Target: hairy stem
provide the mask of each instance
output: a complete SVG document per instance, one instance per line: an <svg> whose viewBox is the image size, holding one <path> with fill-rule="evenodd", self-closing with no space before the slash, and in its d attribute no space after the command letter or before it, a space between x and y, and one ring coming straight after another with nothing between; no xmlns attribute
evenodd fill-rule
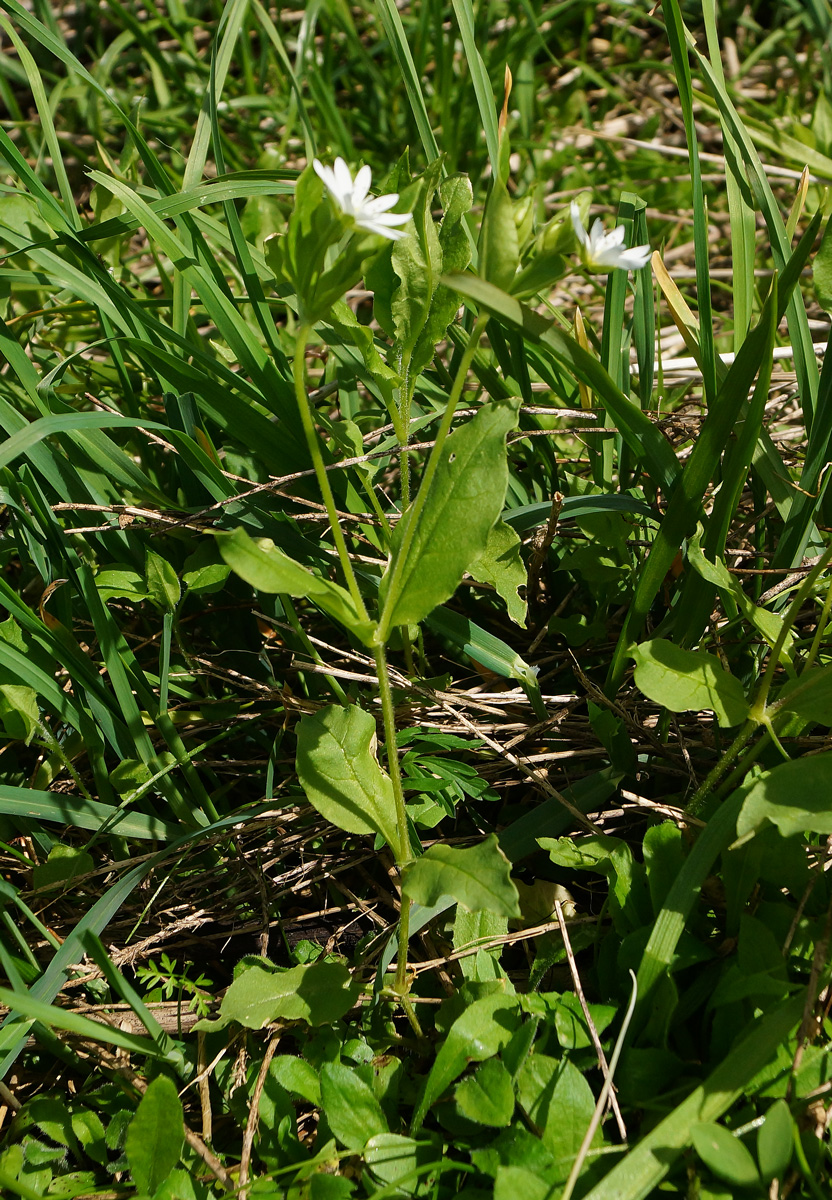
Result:
<svg viewBox="0 0 832 1200"><path fill-rule="evenodd" d="M380 645L373 650L381 700L388 770L393 788L399 844L395 852L401 881L401 871L411 857L408 826L396 739L395 714L384 645ZM404 995L406 988L407 945L409 934L409 902L402 891L399 925L398 959L395 988L399 995Z"/></svg>
<svg viewBox="0 0 832 1200"><path fill-rule="evenodd" d="M362 621L367 620L367 612L357 582L339 520L333 494L323 460L318 436L315 427L313 411L305 385L304 375L305 352L311 328L307 323L298 327L293 363L293 374L296 398L307 444L339 557L344 577L359 616Z"/></svg>

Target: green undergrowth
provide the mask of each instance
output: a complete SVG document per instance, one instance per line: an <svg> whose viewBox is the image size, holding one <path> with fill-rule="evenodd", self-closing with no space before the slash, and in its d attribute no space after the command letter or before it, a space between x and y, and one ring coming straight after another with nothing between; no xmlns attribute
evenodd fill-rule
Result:
<svg viewBox="0 0 832 1200"><path fill-rule="evenodd" d="M284 11L258 2L64 5L0 0L0 506L0 1005L0 1193L20 1197L345 1200L350 1197L498 1200L819 1197L829 1194L832 697L829 464L832 459L832 359L825 356L832 307L830 15L826 3L679 4L322 2Z"/></svg>

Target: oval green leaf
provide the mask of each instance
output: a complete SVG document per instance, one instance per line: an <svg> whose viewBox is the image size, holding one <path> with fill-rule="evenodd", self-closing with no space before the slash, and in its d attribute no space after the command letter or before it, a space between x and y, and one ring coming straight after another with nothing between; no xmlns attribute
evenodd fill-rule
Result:
<svg viewBox="0 0 832 1200"><path fill-rule="evenodd" d="M747 718L749 707L739 680L724 669L716 657L705 652L685 650L664 639L656 638L636 646L630 654L636 661L635 682L645 696L674 712L704 709L714 711L721 727L737 726Z"/></svg>
<svg viewBox="0 0 832 1200"><path fill-rule="evenodd" d="M394 794L390 779L379 765L375 755L376 724L372 716L353 704L345 708L333 705L300 720L297 726L297 749L296 768L300 782L310 802L326 819L347 832L358 834L380 833L395 851L399 846Z"/></svg>

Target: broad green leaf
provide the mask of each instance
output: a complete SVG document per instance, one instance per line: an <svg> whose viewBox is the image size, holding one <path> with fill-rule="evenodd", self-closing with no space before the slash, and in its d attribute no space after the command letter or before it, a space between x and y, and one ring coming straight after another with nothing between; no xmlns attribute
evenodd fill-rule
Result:
<svg viewBox="0 0 832 1200"><path fill-rule="evenodd" d="M753 1188L759 1186L760 1180L753 1157L743 1143L728 1130L717 1123L709 1122L694 1125L691 1130L691 1138L693 1146L700 1158L719 1179L740 1188Z"/></svg>
<svg viewBox="0 0 832 1200"><path fill-rule="evenodd" d="M744 789L745 797L737 822L737 837L742 838L756 831L767 821L777 826L783 837L801 836L809 831L827 836L832 834L832 808L829 803L830 786L832 786L832 751L780 764L754 781L749 788Z"/></svg>
<svg viewBox="0 0 832 1200"><path fill-rule="evenodd" d="M366 644L371 644L374 627L371 622L361 620L350 595L344 588L313 573L280 550L270 539L254 540L239 526L233 533L216 535L220 552L226 563L247 582L259 590L269 593L283 593L297 597L309 597L327 613L342 624Z"/></svg>
<svg viewBox="0 0 832 1200"><path fill-rule="evenodd" d="M321 1071L321 1105L334 1136L350 1150L362 1151L369 1138L379 1134L388 1134L388 1124L380 1105L370 1087L356 1075L354 1070L340 1063L325 1063Z"/></svg>
<svg viewBox="0 0 832 1200"><path fill-rule="evenodd" d="M786 681L776 698L776 712L790 712L795 713L809 721L832 727L832 664L822 667L813 667L803 670L797 679Z"/></svg>
<svg viewBox="0 0 832 1200"><path fill-rule="evenodd" d="M315 962L294 967L284 971L274 971L255 965L244 970L230 985L223 998L220 1010L220 1023L205 1022L208 1028L219 1028L233 1020L247 1028L259 1029L273 1021L303 1021L312 1026L327 1025L341 1018L355 1002L357 994L349 970L339 963Z"/></svg>
<svg viewBox="0 0 832 1200"><path fill-rule="evenodd" d="M519 595L519 589L527 584L527 572L520 552L522 541L511 526L500 520L490 529L484 552L469 567L469 572L479 583L491 583L506 603L509 617L518 625L525 626L527 605Z"/></svg>
<svg viewBox="0 0 832 1200"><path fill-rule="evenodd" d="M181 584L173 567L168 561L151 550L147 550L145 564L148 596L155 605L164 611L171 612L175 609L179 601L181 593Z"/></svg>
<svg viewBox="0 0 832 1200"><path fill-rule="evenodd" d="M607 835L592 835L576 839L566 837L537 839L542 849L547 850L553 863L569 869L596 872L610 878L612 911L621 932L632 932L646 922L650 914L641 912L643 905L639 903L639 893L644 891L643 868L635 861L627 843L618 838Z"/></svg>
<svg viewBox="0 0 832 1200"><path fill-rule="evenodd" d="M148 593L145 578L135 569L124 564L114 563L107 568L98 572L95 577L95 584L103 600L118 599L126 599L139 602L147 598Z"/></svg>
<svg viewBox="0 0 832 1200"><path fill-rule="evenodd" d="M552 1200L553 1189L548 1180L522 1167L500 1165L497 1169L493 1194L494 1200Z"/></svg>
<svg viewBox="0 0 832 1200"><path fill-rule="evenodd" d="M321 1101L321 1092L318 1074L309 1062L294 1055L283 1055L275 1058L272 1063L271 1072L284 1089L302 1098L318 1108Z"/></svg>
<svg viewBox="0 0 832 1200"><path fill-rule="evenodd" d="M773 1178L782 1176L790 1164L793 1152L794 1125L789 1107L785 1100L781 1099L775 1101L767 1111L763 1125L757 1129L757 1157L760 1173L765 1183L769 1183Z"/></svg>
<svg viewBox="0 0 832 1200"><path fill-rule="evenodd" d="M192 594L209 594L221 590L230 573L230 567L224 562L219 560L216 544L207 538L198 544L197 550L186 559L183 568L182 581Z"/></svg>
<svg viewBox="0 0 832 1200"><path fill-rule="evenodd" d="M64 886L70 883L75 876L86 874L94 870L95 865L91 855L87 852L77 847L56 843L50 851L46 863L33 869L33 884L35 889Z"/></svg>
<svg viewBox="0 0 832 1200"><path fill-rule="evenodd" d="M140 1191L153 1195L177 1164L183 1146L183 1108L174 1083L166 1075L159 1075L150 1083L128 1128L124 1149L135 1183Z"/></svg>
<svg viewBox="0 0 832 1200"><path fill-rule="evenodd" d="M410 1134L415 1135L421 1126L427 1111L471 1062L481 1062L494 1056L506 1046L519 1023L519 1010L516 998L498 992L472 1002L453 1024L435 1059L413 1118Z"/></svg>
<svg viewBox="0 0 832 1200"><path fill-rule="evenodd" d="M396 853L400 848L393 789L389 776L380 768L375 754L376 726L374 718L356 705L345 707L332 705L299 720L296 731L298 743L296 765L299 780L311 804L330 822L349 833L361 834L380 833Z"/></svg>
<svg viewBox="0 0 832 1200"><path fill-rule="evenodd" d="M473 912L458 904L454 919L453 934L454 951L458 951L488 942L506 935L508 928L507 918L485 910ZM480 981L502 978L502 973L498 965L502 947L498 945L495 949L487 950L482 948L459 959L458 965L464 978Z"/></svg>
<svg viewBox="0 0 832 1200"><path fill-rule="evenodd" d="M438 843L404 869L402 887L404 893L421 905L428 907L437 904L442 897L451 896L470 911L485 910L511 918L520 916L518 892L510 876L510 863L500 848L496 834L491 834L486 840L476 846L466 849L448 846Z"/></svg>
<svg viewBox="0 0 832 1200"><path fill-rule="evenodd" d="M470 1076L463 1080L456 1088L455 1099L458 1107L464 1116L479 1124L497 1128L507 1126L511 1121L515 1104L513 1083L511 1076L501 1060L494 1058L486 1061Z"/></svg>
<svg viewBox="0 0 832 1200"><path fill-rule="evenodd" d="M392 541L391 561L379 589L384 611L383 621L385 632L396 625L417 624L453 594L468 566L485 552L489 532L502 512L508 479L505 436L516 424L519 400L485 404L473 420L456 430L447 440L428 495L414 521L412 508L397 525Z"/></svg>
<svg viewBox="0 0 832 1200"><path fill-rule="evenodd" d="M595 1101L591 1088L577 1067L568 1059L557 1059L541 1054L532 1054L525 1061L518 1075L518 1100L540 1131L543 1143L556 1161L561 1179L567 1177L593 1114ZM598 1145L603 1139L599 1131L593 1143Z"/></svg>
<svg viewBox="0 0 832 1200"><path fill-rule="evenodd" d="M65 1104L55 1097L43 1095L35 1097L25 1105L24 1114L51 1140L69 1148L76 1156L79 1152L79 1145L73 1127L73 1120Z"/></svg>
<svg viewBox="0 0 832 1200"><path fill-rule="evenodd" d="M418 1184L417 1168L427 1166L436 1155L431 1143L424 1140L419 1141L393 1133L379 1133L369 1139L364 1149L363 1159L377 1183L398 1189L392 1195L411 1195L416 1192Z"/></svg>
<svg viewBox="0 0 832 1200"><path fill-rule="evenodd" d="M0 687L0 719L5 733L8 737L28 744L41 725L37 695L34 689L21 684L3 683Z"/></svg>
<svg viewBox="0 0 832 1200"><path fill-rule="evenodd" d="M749 708L740 681L724 669L716 657L705 652L685 650L664 639L656 638L632 648L631 655L636 661L635 683L648 698L674 712L704 709L714 711L721 727L729 727L740 724L748 715Z"/></svg>

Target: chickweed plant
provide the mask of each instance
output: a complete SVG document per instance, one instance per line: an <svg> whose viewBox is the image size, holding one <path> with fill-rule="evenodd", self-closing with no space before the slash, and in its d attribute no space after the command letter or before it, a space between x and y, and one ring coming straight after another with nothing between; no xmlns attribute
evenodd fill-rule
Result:
<svg viewBox="0 0 832 1200"><path fill-rule="evenodd" d="M0 1193L33 1197L512 1200L824 1197L830 1193L832 716L829 463L832 459L832 309L830 13L822 3L607 3L307 3L292 11L250 0L134 4L0 0L0 607L0 1005Z"/></svg>

